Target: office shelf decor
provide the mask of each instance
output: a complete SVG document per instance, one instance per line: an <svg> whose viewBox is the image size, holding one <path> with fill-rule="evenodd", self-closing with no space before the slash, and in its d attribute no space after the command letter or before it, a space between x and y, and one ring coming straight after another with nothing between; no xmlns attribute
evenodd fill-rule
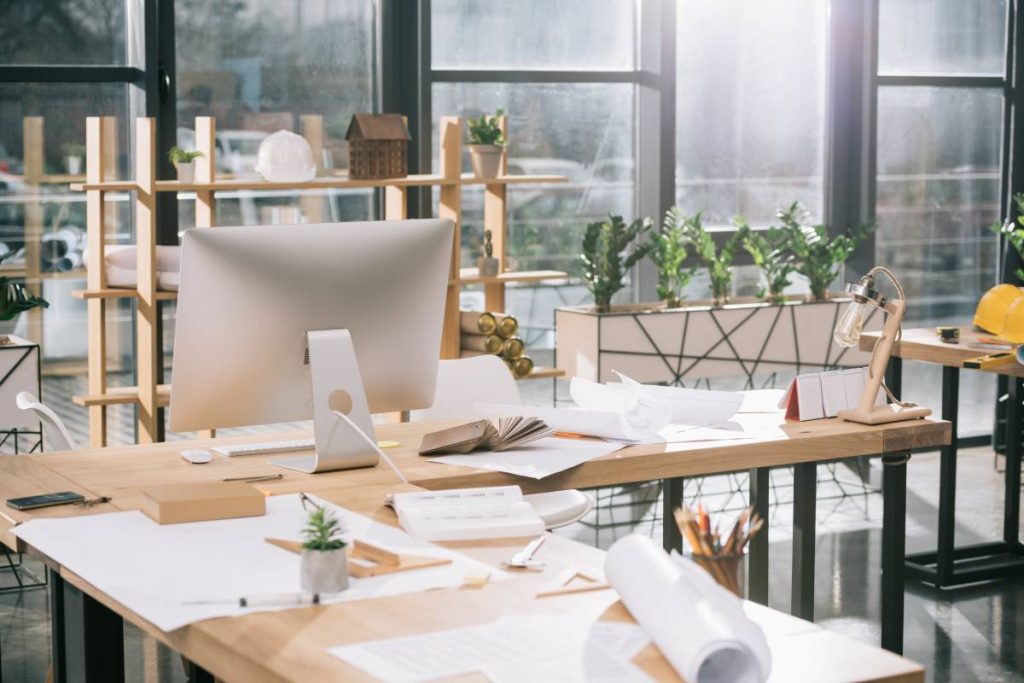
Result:
<svg viewBox="0 0 1024 683"><path fill-rule="evenodd" d="M88 392L72 400L89 410L90 446L106 446L108 405L134 405L137 410L138 442L147 444L158 439L159 409L170 404L169 388L159 383L161 303L177 298L177 292L158 289L155 197L160 193L191 193L195 202L195 227L208 229L216 224L216 193L243 190L329 190L378 187L384 191L384 220L407 219L406 196L409 187L440 187L439 217L453 220L455 229L440 358L460 357L460 291L467 285L483 285L486 310L505 311L505 288L510 284L566 279L567 274L560 271L511 271L507 269L507 186L517 184L566 183L567 177L554 175L508 175L504 158L499 176L483 180L461 172L462 132L460 117L440 118L439 172L384 179L362 179L326 171L311 180L271 182L255 178L217 178L214 117L197 117L195 121L196 149L204 154L197 159L194 183L156 179L156 120L142 117L135 121L134 179L108 180L111 159L104 153L116 131L103 118L87 118L86 181L72 184L71 190L86 192L88 220L87 286L72 294L88 303ZM104 261L106 212L105 194L113 192L134 192L137 286L109 287ZM135 300L135 354L137 386L110 388L107 379L107 304L122 300ZM500 262L497 276L481 275L476 268L460 268L461 247L462 189L468 186L484 187L484 228L491 231L494 257ZM323 121L321 116L300 115L300 130L311 148L313 160L322 158ZM563 374L554 368L532 368L529 377L554 377ZM316 206L303 204L303 210L314 223L320 219ZM502 116L498 123L505 131L506 121Z"/></svg>
<svg viewBox="0 0 1024 683"><path fill-rule="evenodd" d="M345 136L349 146L349 177L355 179L379 179L404 177L408 175L407 147L411 137L408 132L404 117L399 114L354 114Z"/></svg>

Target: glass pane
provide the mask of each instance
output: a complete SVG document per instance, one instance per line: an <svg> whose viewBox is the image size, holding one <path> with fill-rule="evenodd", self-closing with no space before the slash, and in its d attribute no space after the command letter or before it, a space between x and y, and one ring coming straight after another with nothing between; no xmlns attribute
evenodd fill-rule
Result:
<svg viewBox="0 0 1024 683"><path fill-rule="evenodd" d="M613 212L630 219L635 217L634 170L634 86L626 84L462 84L438 83L432 88L435 121L442 115L476 116L503 107L509 114L509 172L513 174L557 174L569 177L568 183L551 185L517 185L509 187L508 256L511 270L554 269L580 275L579 253L584 226ZM551 310L558 305L584 303L583 287L570 288L545 286L526 288L509 297L511 311L521 317L522 324L550 344ZM483 188L470 186L463 189L462 266L473 266L480 255L483 235ZM463 171L471 171L468 151L463 160ZM620 296L629 301L628 287Z"/></svg>
<svg viewBox="0 0 1024 683"><path fill-rule="evenodd" d="M126 63L125 33L125 0L65 0L58 2L36 1L0 2L0 64L59 64L82 65L109 64L121 65Z"/></svg>
<svg viewBox="0 0 1024 683"><path fill-rule="evenodd" d="M906 87L885 87L878 90L878 153L876 262L893 268L908 293L907 326L961 325L970 320L981 293L995 283L997 275L997 241L987 228L999 219L1002 108L1003 100L1000 90ZM961 412L960 433L983 433L991 430L992 389L982 400L961 402L962 406L977 406ZM903 385L923 393L919 397L926 405L938 392L938 376L921 375L921 383L908 379ZM988 385L988 378L974 378L978 373L967 373L964 380ZM918 372L913 364L907 365L907 372Z"/></svg>
<svg viewBox="0 0 1024 683"><path fill-rule="evenodd" d="M879 9L879 72L886 74L973 74L1003 75L1004 70L1007 9L1006 0L882 0Z"/></svg>
<svg viewBox="0 0 1024 683"><path fill-rule="evenodd" d="M624 0L470 0L434 0L431 4L431 46L433 67L439 69L475 68L532 69L579 69L592 70L633 69L636 63L635 50L636 11L634 3Z"/></svg>
<svg viewBox="0 0 1024 683"><path fill-rule="evenodd" d="M43 296L51 306L20 314L14 320L0 323L0 334L12 333L41 343L44 374L42 392L48 405L52 406L70 426L84 425L86 411L71 404L71 395L85 393L87 338L85 301L71 297L72 290L84 288L85 276L83 267L86 223L86 194L69 191L68 183L84 180L86 116L117 116L116 134L108 158L116 160L115 177L127 177L127 141L128 123L127 86L119 84L0 84L0 254L4 255L0 274L24 280L28 289ZM108 302L110 368L128 368L123 362L132 349L130 302ZM129 194L108 195L107 230L111 242L129 242L132 238ZM112 384L130 383L130 373L112 377Z"/></svg>
<svg viewBox="0 0 1024 683"><path fill-rule="evenodd" d="M348 167L348 151L344 136L353 113L373 111L375 92L375 4L373 0L288 4L257 0L197 0L176 3L178 139L182 146L194 145L194 117L213 114L217 122L217 176L253 177L258 144L267 135L283 128L309 137L322 136L321 174L332 174ZM372 212L372 190L323 192L300 199L295 192L225 193L218 196L218 223L226 225L368 218ZM181 203L180 218L183 228L193 224L192 202Z"/></svg>
<svg viewBox="0 0 1024 683"><path fill-rule="evenodd" d="M818 0L793 0L783 3L724 3L717 0L682 0L678 7L677 79L677 203L689 212L703 211L706 225L729 226L737 213L757 226L773 222L776 209L799 199L817 220L822 215L824 147L827 4Z"/></svg>

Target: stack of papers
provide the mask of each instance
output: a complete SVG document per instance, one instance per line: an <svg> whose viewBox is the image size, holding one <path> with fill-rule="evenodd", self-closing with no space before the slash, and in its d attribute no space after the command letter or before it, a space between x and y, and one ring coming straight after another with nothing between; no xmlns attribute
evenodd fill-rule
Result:
<svg viewBox="0 0 1024 683"><path fill-rule="evenodd" d="M519 486L496 487L448 490L393 494L391 504L397 512L400 524L413 538L423 541L454 541L533 536L544 532L544 522L524 498Z"/></svg>
<svg viewBox="0 0 1024 683"><path fill-rule="evenodd" d="M379 640L327 649L330 654L388 683L409 683L451 678L480 672L494 683L542 680L549 681L609 681L638 682L652 680L630 661L650 642L643 631L633 624L554 617L518 616L503 618L490 624L399 638Z"/></svg>

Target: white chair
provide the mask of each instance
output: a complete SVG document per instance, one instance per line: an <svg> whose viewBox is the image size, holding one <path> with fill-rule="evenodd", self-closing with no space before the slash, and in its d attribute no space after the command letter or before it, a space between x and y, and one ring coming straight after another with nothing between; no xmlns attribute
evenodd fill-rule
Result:
<svg viewBox="0 0 1024 683"><path fill-rule="evenodd" d="M78 449L74 439L64 424L54 411L40 402L36 396L25 390L16 394L16 404L19 409L34 412L41 422L47 451L61 451Z"/></svg>
<svg viewBox="0 0 1024 683"><path fill-rule="evenodd" d="M522 398L516 381L503 361L495 355L483 355L464 359L440 361L437 379L434 404L431 408L412 412L411 420L420 420L475 416L475 404L480 402L510 404L522 404ZM552 529L568 525L578 521L584 517L593 509L594 501L590 495L576 490L561 491L528 495L524 497L544 521L546 528Z"/></svg>

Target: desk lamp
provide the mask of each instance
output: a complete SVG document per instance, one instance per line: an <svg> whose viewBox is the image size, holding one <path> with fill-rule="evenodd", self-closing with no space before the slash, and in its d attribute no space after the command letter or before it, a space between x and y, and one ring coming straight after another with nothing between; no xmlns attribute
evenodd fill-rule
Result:
<svg viewBox="0 0 1024 683"><path fill-rule="evenodd" d="M874 347L868 369L868 379L856 409L839 411L838 416L844 420L867 424L876 424L921 418L931 414L931 409L899 401L883 383L883 374L890 357L892 346L901 337L901 324L906 310L906 300L904 290L896 278L887 268L875 266L857 282L847 284L846 293L852 301L837 323L834 332L834 340L842 347L854 347L857 343L871 305L881 308L887 315L880 338ZM887 298L875 289L875 274L884 274L893 284L899 296L895 299ZM880 388L884 388L892 403L880 406L874 405Z"/></svg>

